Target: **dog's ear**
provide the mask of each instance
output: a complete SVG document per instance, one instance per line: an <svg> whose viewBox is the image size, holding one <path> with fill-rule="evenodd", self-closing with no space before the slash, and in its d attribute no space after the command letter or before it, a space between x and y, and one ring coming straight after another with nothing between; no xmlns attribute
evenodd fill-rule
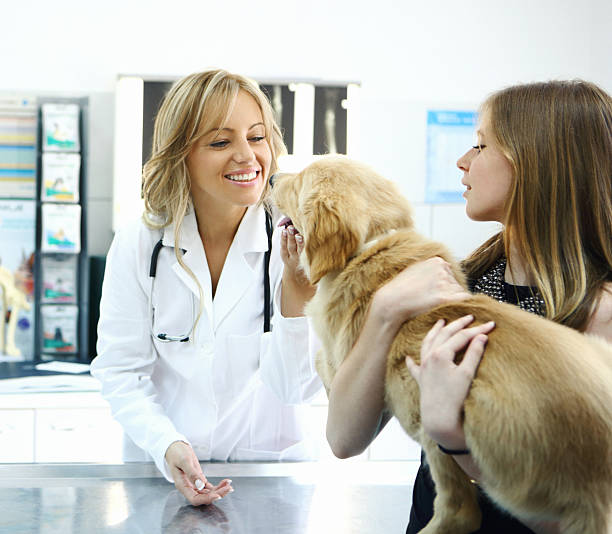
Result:
<svg viewBox="0 0 612 534"><path fill-rule="evenodd" d="M359 247L362 236L356 225L352 224L350 215L339 213L333 200L319 198L310 203L304 211L307 227L305 238L305 251L308 262L309 279L312 284L316 284L326 273L343 268Z"/></svg>

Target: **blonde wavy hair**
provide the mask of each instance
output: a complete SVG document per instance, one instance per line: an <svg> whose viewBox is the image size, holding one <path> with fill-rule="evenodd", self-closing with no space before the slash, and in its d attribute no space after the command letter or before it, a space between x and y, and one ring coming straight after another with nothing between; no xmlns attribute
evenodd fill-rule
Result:
<svg viewBox="0 0 612 534"><path fill-rule="evenodd" d="M494 139L512 166L514 181L506 207L505 228L486 242L464 262L464 268L470 277L478 278L504 253L512 269L509 252L511 242L524 260L545 303L547 318L584 331L606 283L612 281L612 97L595 84L580 80L544 82L513 86L492 94L482 105L480 112L488 117Z"/></svg>
<svg viewBox="0 0 612 534"><path fill-rule="evenodd" d="M151 157L144 165L142 177L142 196L144 200L143 222L150 228L160 229L174 223L175 255L180 265L197 282L195 275L185 264L179 251L181 226L191 204L191 188L186 159L192 148L204 133L216 128L221 129L230 117L239 90L251 95L261 110L267 142L271 152L270 176L278 170L278 157L286 152L281 132L274 118L274 113L269 101L256 82L246 77L218 69L191 74L175 82L164 98L155 119ZM259 203L265 205L270 187L268 177L264 177L265 185ZM196 325L203 309L201 305L196 321ZM202 290L199 283L200 302L202 304Z"/></svg>

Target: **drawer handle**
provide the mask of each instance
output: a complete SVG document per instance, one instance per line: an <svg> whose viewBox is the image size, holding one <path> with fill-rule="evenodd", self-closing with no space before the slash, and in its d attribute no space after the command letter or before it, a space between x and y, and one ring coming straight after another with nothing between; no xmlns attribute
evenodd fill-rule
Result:
<svg viewBox="0 0 612 534"><path fill-rule="evenodd" d="M50 426L52 430L57 431L73 431L77 430L75 426L66 426L51 424Z"/></svg>

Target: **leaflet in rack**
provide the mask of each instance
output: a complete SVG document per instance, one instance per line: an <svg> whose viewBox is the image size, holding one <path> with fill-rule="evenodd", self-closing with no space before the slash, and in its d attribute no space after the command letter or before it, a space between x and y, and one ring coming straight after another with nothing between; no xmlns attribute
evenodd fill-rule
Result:
<svg viewBox="0 0 612 534"><path fill-rule="evenodd" d="M81 160L80 154L76 153L65 153L47 152L42 154L42 177L41 200L45 202L79 202L79 180Z"/></svg>
<svg viewBox="0 0 612 534"><path fill-rule="evenodd" d="M46 103L42 105L42 114L43 128L42 135L43 151L76 152L80 152L79 113L79 106L75 104Z"/></svg>
<svg viewBox="0 0 612 534"><path fill-rule="evenodd" d="M80 252L81 239L80 240L81 228L81 206L69 204L56 204L46 203L42 205L42 237L41 250L45 253L51 252L64 253L76 253Z"/></svg>
<svg viewBox="0 0 612 534"><path fill-rule="evenodd" d="M76 303L77 299L77 284L78 256L69 254L46 254L41 258L42 274L42 296L41 300L43 304L54 303Z"/></svg>
<svg viewBox="0 0 612 534"><path fill-rule="evenodd" d="M77 336L78 306L74 305L62 305L54 306L50 305L41 307L43 340L42 341L42 352L45 353L61 354L74 353L78 351Z"/></svg>

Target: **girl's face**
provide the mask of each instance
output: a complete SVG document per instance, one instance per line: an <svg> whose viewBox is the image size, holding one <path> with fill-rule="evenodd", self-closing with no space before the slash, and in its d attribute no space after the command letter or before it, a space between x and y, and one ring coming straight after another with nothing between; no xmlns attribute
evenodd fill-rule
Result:
<svg viewBox="0 0 612 534"><path fill-rule="evenodd" d="M511 164L495 144L486 112L481 119L477 133L478 140L477 145L471 148L457 161L457 165L464 173L461 183L468 188L463 195L466 200L466 212L470 219L478 221L495 221L505 223L506 205L513 182L513 177Z"/></svg>
<svg viewBox="0 0 612 534"><path fill-rule="evenodd" d="M243 209L258 202L269 174L271 162L271 151L266 138L266 133L260 108L252 96L241 90L238 94L231 114L220 130L216 128L204 134L192 148L186 160L194 203L219 209Z"/></svg>

